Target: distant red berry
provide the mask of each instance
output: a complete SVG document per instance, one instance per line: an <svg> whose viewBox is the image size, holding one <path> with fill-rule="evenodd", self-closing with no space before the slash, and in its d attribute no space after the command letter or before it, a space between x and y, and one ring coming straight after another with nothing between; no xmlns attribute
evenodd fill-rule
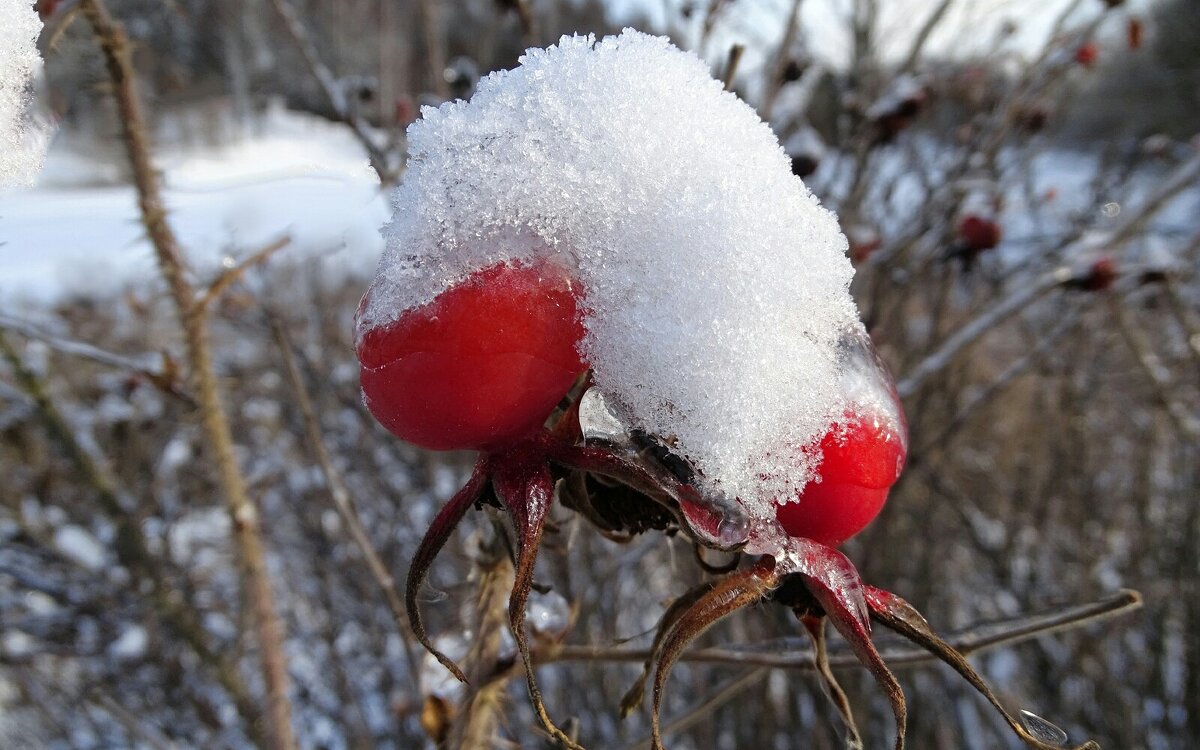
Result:
<svg viewBox="0 0 1200 750"><path fill-rule="evenodd" d="M1076 49L1074 57L1076 62L1087 68L1092 68L1096 64L1099 54L1099 49L1096 43L1092 42L1087 42Z"/></svg>
<svg viewBox="0 0 1200 750"><path fill-rule="evenodd" d="M995 248L999 243L1002 237L1002 231L1000 226L996 221L973 214L969 214L960 220L957 230L957 234L965 249L972 253L977 253Z"/></svg>
<svg viewBox="0 0 1200 750"><path fill-rule="evenodd" d="M1115 262L1110 258L1105 257L1094 261L1080 284L1080 288L1092 292L1107 290L1112 286L1119 274Z"/></svg>
<svg viewBox="0 0 1200 750"><path fill-rule="evenodd" d="M584 333L578 304L580 290L563 269L546 263L533 266L499 264L477 272L423 306L405 311L395 321L361 332L357 348L364 401L371 412L387 429L405 440L432 450L503 448L537 430L585 367L576 349Z"/></svg>

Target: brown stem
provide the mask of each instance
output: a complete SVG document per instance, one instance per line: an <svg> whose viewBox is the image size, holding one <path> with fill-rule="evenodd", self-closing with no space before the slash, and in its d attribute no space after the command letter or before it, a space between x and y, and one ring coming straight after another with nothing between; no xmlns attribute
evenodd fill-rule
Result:
<svg viewBox="0 0 1200 750"><path fill-rule="evenodd" d="M1134 356L1139 366L1154 389L1155 395L1179 430L1192 439L1200 438L1200 418L1196 417L1192 409L1178 400L1174 395L1178 391L1172 375L1154 349L1148 337L1131 319L1119 297L1114 296L1109 299L1110 309L1119 332Z"/></svg>
<svg viewBox="0 0 1200 750"><path fill-rule="evenodd" d="M115 97L127 155L131 163L141 217L156 254L160 270L169 287L183 327L192 377L200 406L204 432L218 470L218 478L232 521L232 530L241 568L241 577L253 609L253 617L260 653L260 667L267 691L268 745L279 750L289 750L296 746L292 729L287 666L282 644L283 634L268 576L257 510L247 493L234 453L234 446L213 367L206 311L195 303L195 290L186 275L180 246L168 221L142 115L127 39L121 25L113 19L103 0L81 0L80 6L102 50Z"/></svg>
<svg viewBox="0 0 1200 750"><path fill-rule="evenodd" d="M803 0L793 0L786 26L774 59L770 68L770 77L767 83L767 91L760 109L760 117L765 122L770 122L775 103L783 82L783 74L799 27L800 11Z"/></svg>
<svg viewBox="0 0 1200 750"><path fill-rule="evenodd" d="M195 407L195 400L181 389L174 364L164 353L162 366L156 368L149 365L148 360L155 355L149 353L135 358L113 353L84 342L58 336L19 319L0 313L0 328L13 331L28 339L34 339L44 343L54 350L140 375L148 380L162 392L191 406Z"/></svg>
<svg viewBox="0 0 1200 750"><path fill-rule="evenodd" d="M848 750L862 750L863 742L848 698L833 672L829 662L825 627L826 621L825 617L797 613L798 618L804 626L813 643L814 653L813 665L822 680L827 696L842 718L847 733L846 742Z"/></svg>
<svg viewBox="0 0 1200 750"><path fill-rule="evenodd" d="M290 243L290 237L284 236L269 243L234 266L227 269L214 280L196 303L203 309L210 307L232 284L240 279L251 268L266 262L270 257Z"/></svg>
<svg viewBox="0 0 1200 750"><path fill-rule="evenodd" d="M734 88L734 82L739 65L745 51L745 45L741 44L733 44L730 48L723 78L724 89L731 92Z"/></svg>
<svg viewBox="0 0 1200 750"><path fill-rule="evenodd" d="M450 96L449 87L444 75L446 64L445 45L441 31L439 3L432 0L418 0L418 7L421 19L427 60L429 65L433 89L440 99L447 100Z"/></svg>

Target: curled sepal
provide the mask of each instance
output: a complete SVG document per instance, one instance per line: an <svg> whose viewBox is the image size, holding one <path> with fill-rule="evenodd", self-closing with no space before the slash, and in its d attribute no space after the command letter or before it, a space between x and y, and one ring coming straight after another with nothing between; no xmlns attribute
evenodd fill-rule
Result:
<svg viewBox="0 0 1200 750"><path fill-rule="evenodd" d="M922 615L910 604L899 596L873 586L865 585L864 594L873 619L927 650L952 667L992 704L1022 741L1029 746L1043 750L1061 750L1066 743L1048 741L1051 734L1039 732L1047 739L1039 738L1020 720L1008 712L984 680L967 661L966 657L936 634ZM1099 750L1100 746L1095 741L1087 741L1072 750ZM1044 719L1034 716L1035 721L1047 724Z"/></svg>
<svg viewBox="0 0 1200 750"><path fill-rule="evenodd" d="M545 462L535 454L515 451L496 460L492 483L498 498L507 511L516 532L516 562L513 587L509 600L509 624L524 664L531 702L544 728L561 746L575 750L583 749L553 723L546 711L537 681L525 627L526 606L533 579L534 569L546 519L554 498L554 481Z"/></svg>
<svg viewBox="0 0 1200 750"><path fill-rule="evenodd" d="M450 536L468 510L480 496L487 482L488 471L487 458L481 458L476 464L468 481L439 512L425 534L416 551L407 576L405 599L407 614L413 633L421 645L462 682L467 683L466 675L452 660L432 645L424 629L417 601L417 596L431 565Z"/></svg>
<svg viewBox="0 0 1200 750"><path fill-rule="evenodd" d="M645 684L654 665L658 660L664 640L678 621L698 599L712 590L715 582L709 581L691 589L673 601L660 618L648 658L644 663L642 673L623 697L620 706L621 715L624 719L642 702Z"/></svg>
<svg viewBox="0 0 1200 750"><path fill-rule="evenodd" d="M792 538L784 558L789 572L801 577L809 594L814 598L834 626L849 644L860 662L868 668L884 691L892 707L897 733L895 749L904 749L907 719L907 704L902 690L894 675L881 658L871 639L868 605L864 597L864 585L856 568L844 555L831 547L801 538Z"/></svg>
<svg viewBox="0 0 1200 750"><path fill-rule="evenodd" d="M775 561L769 557L751 567L728 575L721 579L680 615L662 642L653 687L652 716L652 745L655 750L662 750L660 715L662 696L669 673L686 646L716 622L743 607L761 601L779 584L779 576L775 571Z"/></svg>
<svg viewBox="0 0 1200 750"><path fill-rule="evenodd" d="M808 633L814 645L814 665L823 682L827 696L841 716L847 733L846 743L848 750L863 750L863 743L848 699L832 671L829 663L825 631L826 617L810 614L805 614L797 610L796 615Z"/></svg>

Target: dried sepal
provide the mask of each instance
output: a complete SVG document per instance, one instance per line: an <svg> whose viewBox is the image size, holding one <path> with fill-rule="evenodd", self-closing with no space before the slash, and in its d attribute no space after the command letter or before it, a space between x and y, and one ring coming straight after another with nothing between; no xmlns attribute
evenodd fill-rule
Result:
<svg viewBox="0 0 1200 750"><path fill-rule="evenodd" d="M652 745L655 750L663 750L660 719L662 698L666 682L672 668L688 644L721 619L744 607L761 601L779 584L779 576L775 570L775 561L769 557L751 567L729 574L720 580L707 592L698 598L677 620L662 642L653 684L652 720Z"/></svg>
<svg viewBox="0 0 1200 750"><path fill-rule="evenodd" d="M1034 736L1022 721L1007 711L983 678L970 664L964 656L934 632L925 619L913 606L899 596L873 586L865 585L864 594L873 619L927 650L949 665L990 702L1024 743L1039 750L1060 750L1065 746L1060 742L1054 744ZM1072 750L1099 750L1099 745L1092 740L1072 748ZM1038 717L1038 721L1047 723Z"/></svg>
<svg viewBox="0 0 1200 750"><path fill-rule="evenodd" d="M710 591L716 585L716 581L706 581L675 599L663 614L659 621L649 655L645 662L641 674L622 699L620 706L622 718L626 717L636 709L643 699L645 684L660 655L663 642L678 621L691 607L698 600Z"/></svg>
<svg viewBox="0 0 1200 750"><path fill-rule="evenodd" d="M704 496L697 488L678 479L665 467L635 451L616 449L605 446L553 443L547 446L552 461L560 465L616 480L668 509L693 538L708 547L720 550L735 550L745 543L749 531L743 519L733 517L736 501Z"/></svg>
<svg viewBox="0 0 1200 750"><path fill-rule="evenodd" d="M886 694L893 711L897 734L895 750L904 750L907 721L907 704L902 690L894 675L882 659L871 640L870 613L864 594L864 585L856 568L844 555L831 547L804 539L792 539L788 559L791 571L802 579L808 592L828 617L830 621L848 643L860 662L867 667Z"/></svg>
<svg viewBox="0 0 1200 750"><path fill-rule="evenodd" d="M547 517L554 499L554 481L545 462L537 455L516 451L497 461L492 481L498 498L507 511L516 532L516 561L513 587L509 600L509 624L525 668L531 703L542 725L555 741L564 747L574 750L583 750L549 718L538 685L525 627L526 607L532 583L536 560Z"/></svg>
<svg viewBox="0 0 1200 750"><path fill-rule="evenodd" d="M814 650L814 666L822 680L827 696L842 718L847 735L846 742L848 750L863 750L863 743L847 696L834 675L829 663L825 630L826 617L796 611L797 618L805 628L813 642Z"/></svg>
<svg viewBox="0 0 1200 750"><path fill-rule="evenodd" d="M417 600L417 595L427 575L431 565L461 520L480 496L487 483L489 470L488 461L486 457L477 462L467 483L441 509L426 532L414 555L407 578L405 596L407 615L414 635L422 646L462 682L467 683L467 678L457 664L433 645L425 632Z"/></svg>

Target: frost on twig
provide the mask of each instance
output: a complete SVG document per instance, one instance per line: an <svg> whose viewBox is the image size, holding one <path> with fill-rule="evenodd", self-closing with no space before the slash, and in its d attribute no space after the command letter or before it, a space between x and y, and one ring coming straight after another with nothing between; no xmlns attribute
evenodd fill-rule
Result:
<svg viewBox="0 0 1200 750"><path fill-rule="evenodd" d="M30 88L33 74L40 64L36 42L42 23L27 0L0 0L0 190L27 185L32 182L41 164L44 150L44 135L32 120L30 109Z"/></svg>

